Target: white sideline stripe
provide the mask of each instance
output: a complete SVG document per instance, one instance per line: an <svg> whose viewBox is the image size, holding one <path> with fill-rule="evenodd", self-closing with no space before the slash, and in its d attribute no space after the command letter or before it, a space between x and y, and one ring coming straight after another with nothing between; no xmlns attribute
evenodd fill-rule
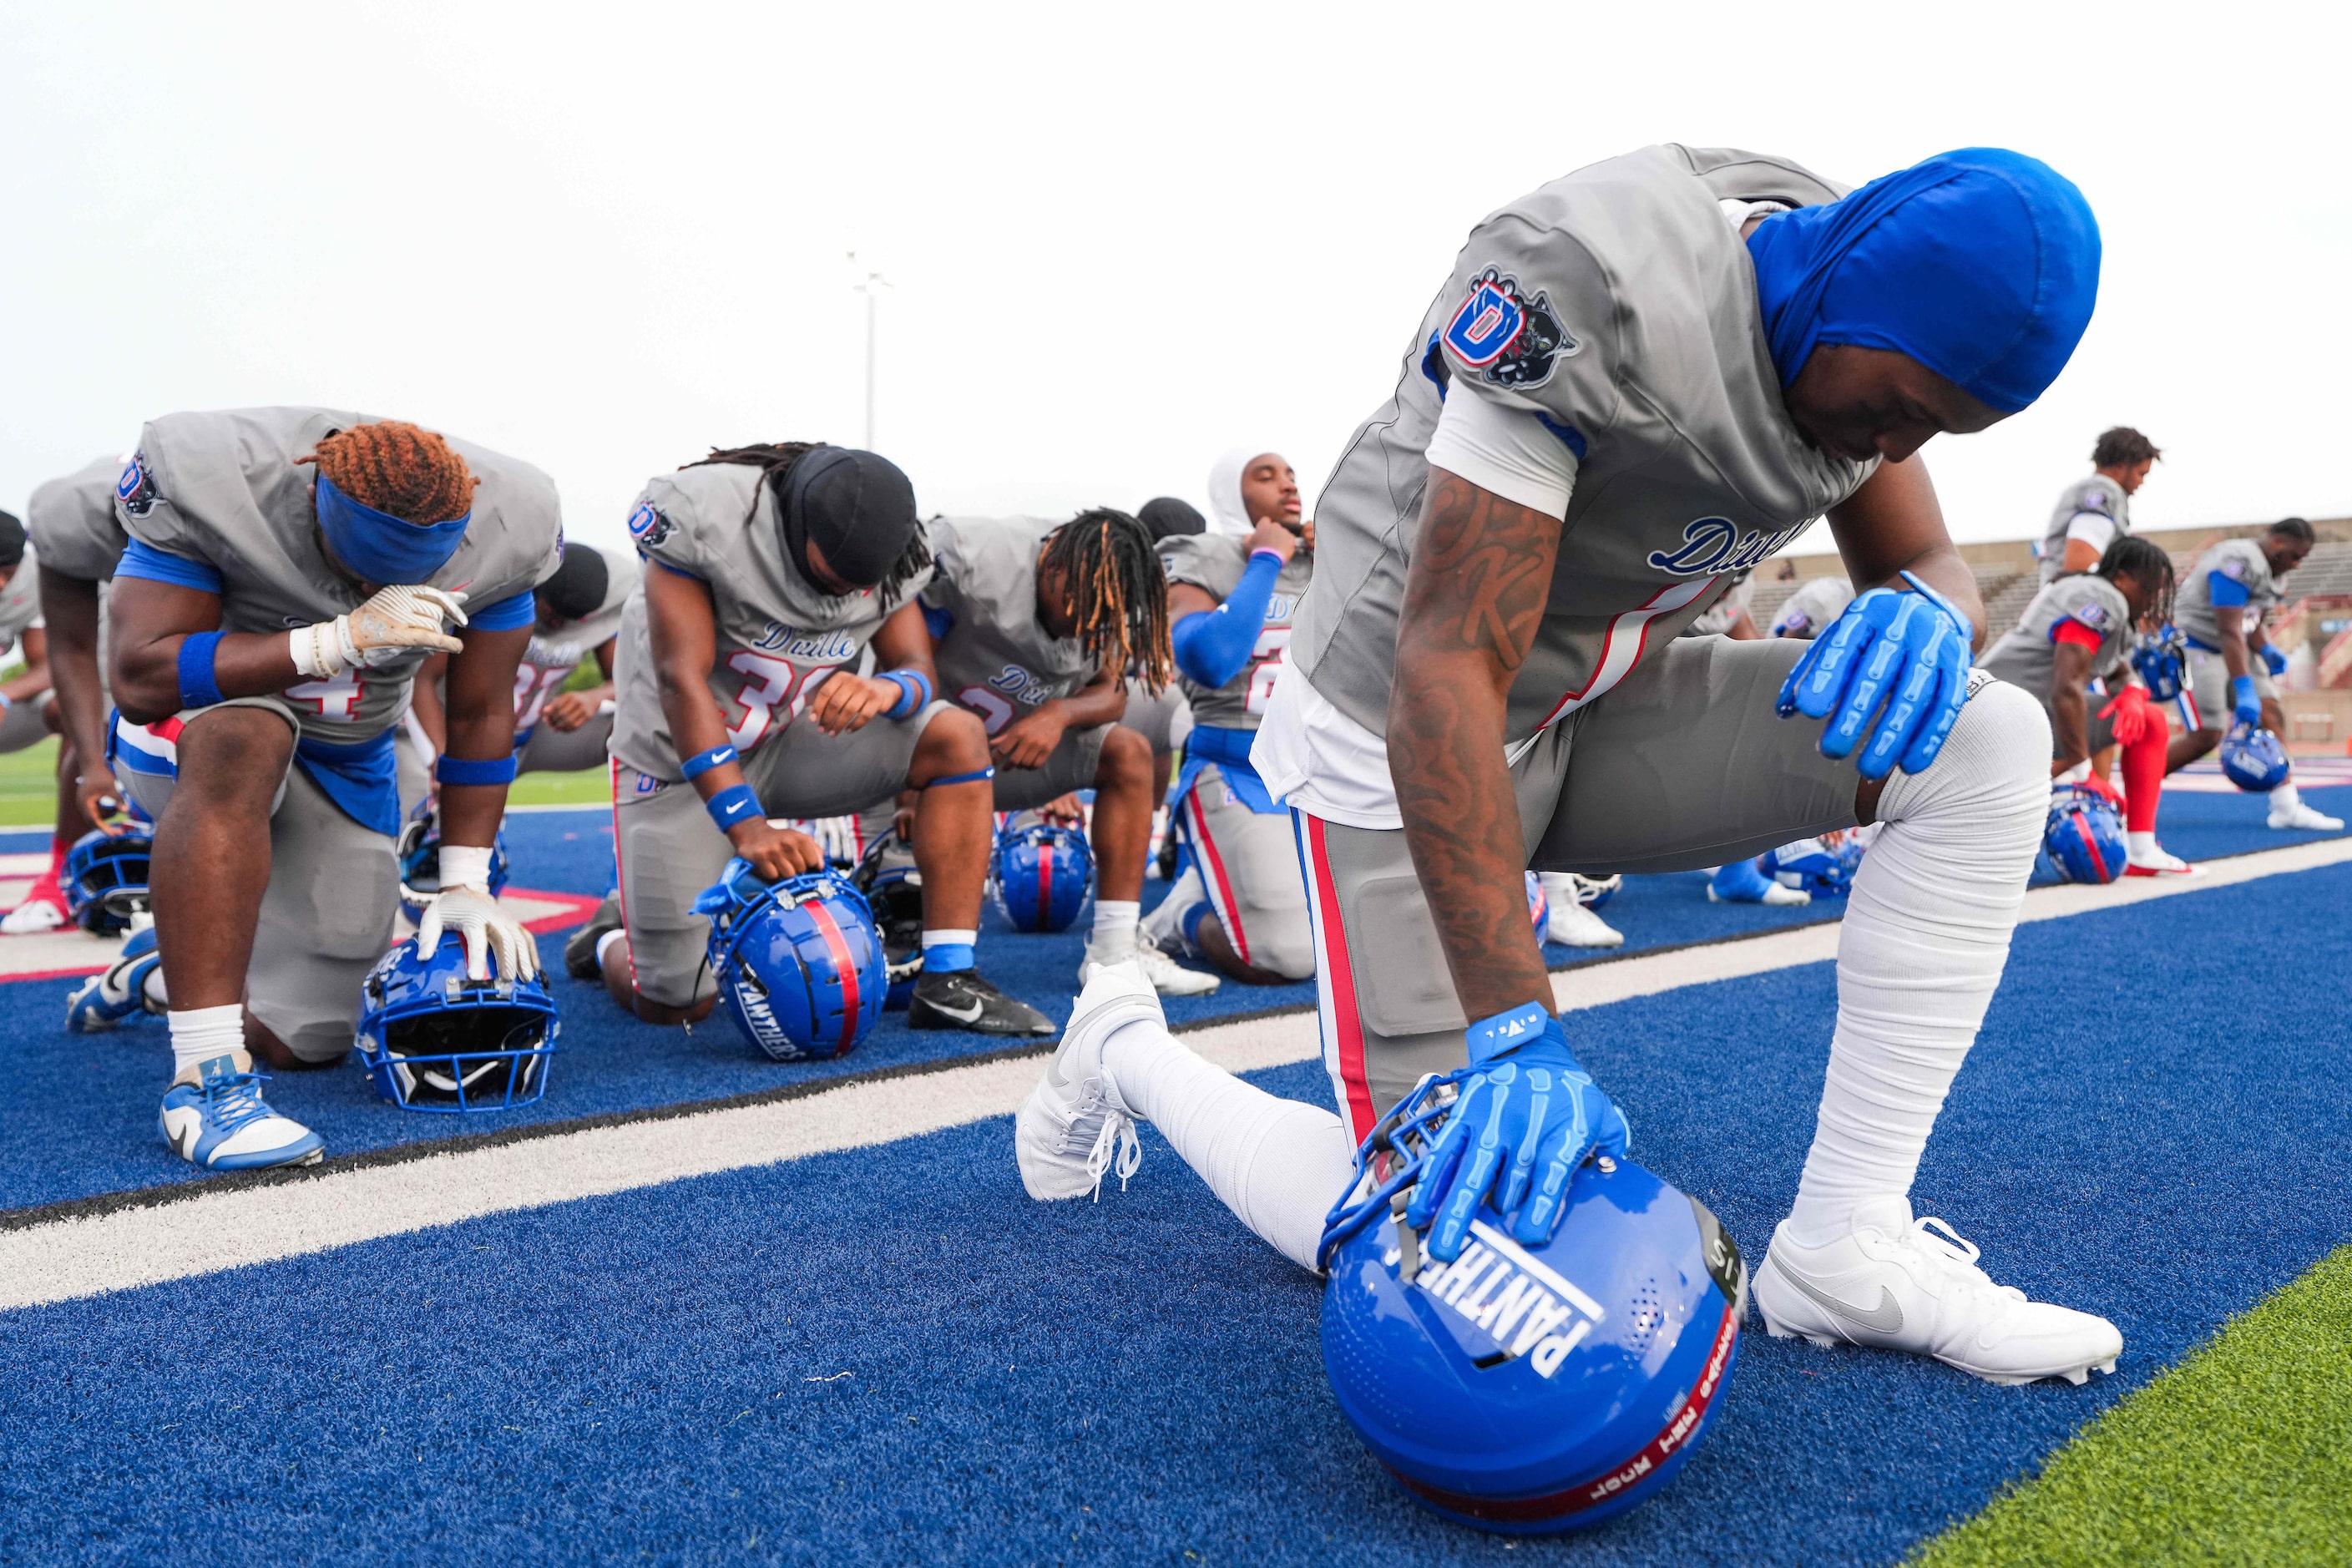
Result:
<svg viewBox="0 0 2352 1568"><path fill-rule="evenodd" d="M0 1310L71 1300L259 1264L506 1212L536 1208L730 1171L904 1140L1013 1113L1038 1077L1039 1059L1026 1057L845 1086L791 1100L611 1126L342 1173L311 1182L202 1194L184 1200L0 1232ZM1562 1009L1582 1008L1835 958L1836 925L1824 924L1565 972L1554 979ZM2352 838L2339 838L2217 862L2200 877L2039 889L2028 895L2023 920L2045 921L2352 861ZM1247 1072L1314 1059L1320 1050L1313 1016L1294 1014L1239 1021L1184 1035L1185 1044L1228 1071Z"/></svg>

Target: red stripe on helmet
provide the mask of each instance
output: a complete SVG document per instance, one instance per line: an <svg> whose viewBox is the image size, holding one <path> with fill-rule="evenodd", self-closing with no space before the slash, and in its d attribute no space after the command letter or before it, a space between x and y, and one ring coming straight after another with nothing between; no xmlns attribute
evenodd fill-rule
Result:
<svg viewBox="0 0 2352 1568"><path fill-rule="evenodd" d="M860 1000L858 972L845 936L828 907L822 900L811 900L803 904L832 958L844 992L845 1003L840 1050L845 1052L855 1045Z"/></svg>

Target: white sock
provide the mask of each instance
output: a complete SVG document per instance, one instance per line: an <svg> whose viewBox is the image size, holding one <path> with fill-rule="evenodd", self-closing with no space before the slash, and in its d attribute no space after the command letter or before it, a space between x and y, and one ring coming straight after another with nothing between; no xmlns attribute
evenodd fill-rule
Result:
<svg viewBox="0 0 2352 1568"><path fill-rule="evenodd" d="M240 1054L244 1051L243 1005L234 1004L204 1008L170 1011L166 1017L174 1059L175 1081L184 1077L193 1081L199 1064L221 1056Z"/></svg>
<svg viewBox="0 0 2352 1568"><path fill-rule="evenodd" d="M1555 908L1564 903L1575 904L1580 902L1572 876L1564 872L1544 871L1537 874L1547 899Z"/></svg>
<svg viewBox="0 0 2352 1568"><path fill-rule="evenodd" d="M2293 812L2300 805L2299 792L2294 779L2290 778L2275 787L2269 795L2270 810L2273 815L2280 815Z"/></svg>
<svg viewBox="0 0 2352 1568"><path fill-rule="evenodd" d="M1326 1215L1347 1187L1353 1172L1354 1148L1336 1115L1319 1107L1277 1098L1208 1063L1156 1024L1138 1022L1122 1026L1106 1045L1102 1059L1121 1103L1154 1125L1244 1226L1302 1268L1312 1269Z"/></svg>
<svg viewBox="0 0 2352 1568"><path fill-rule="evenodd" d="M1134 956L1136 928L1140 917L1140 901L1119 901L1097 899L1089 952L1096 963L1108 963L1121 961Z"/></svg>
<svg viewBox="0 0 2352 1568"><path fill-rule="evenodd" d="M604 964L607 952L615 942L625 940L627 934L624 929L616 928L601 935L595 944L594 954L597 966L601 972Z"/></svg>
<svg viewBox="0 0 2352 1568"><path fill-rule="evenodd" d="M2152 858L2160 851L2154 831L2127 831L2127 854L2131 859L2146 861Z"/></svg>
<svg viewBox="0 0 2352 1568"><path fill-rule="evenodd" d="M1838 960L1839 1009L1817 1129L1788 1224L1793 1241L1817 1246L1844 1234L1856 1206L1874 1198L1906 1196L1942 1102L1979 1028L2002 972L2048 807L2048 723L2040 704L2020 688L1991 682L1969 700L1937 762L1922 774L1895 773L1882 797L1880 832L1856 876L1842 928Z"/></svg>

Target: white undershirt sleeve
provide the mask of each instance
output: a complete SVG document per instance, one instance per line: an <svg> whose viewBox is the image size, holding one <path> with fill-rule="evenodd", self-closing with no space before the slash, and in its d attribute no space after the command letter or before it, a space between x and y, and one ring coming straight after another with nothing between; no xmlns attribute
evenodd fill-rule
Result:
<svg viewBox="0 0 2352 1568"><path fill-rule="evenodd" d="M2081 542L2090 545L2103 555L2116 537L2116 528L2113 519L2097 512L2084 511L2076 513L2070 521L2065 537L2069 542Z"/></svg>
<svg viewBox="0 0 2352 1568"><path fill-rule="evenodd" d="M1458 380L1445 403L1425 453L1430 465L1455 474L1493 493L1551 517L1564 518L1578 468L1576 457L1535 413L1506 405L1466 390Z"/></svg>

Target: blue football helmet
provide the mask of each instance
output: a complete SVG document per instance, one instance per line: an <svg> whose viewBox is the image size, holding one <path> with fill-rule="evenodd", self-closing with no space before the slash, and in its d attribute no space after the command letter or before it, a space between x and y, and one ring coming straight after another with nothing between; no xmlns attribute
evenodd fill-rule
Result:
<svg viewBox="0 0 2352 1568"><path fill-rule="evenodd" d="M851 876L852 882L865 897L876 924L882 934L887 981L886 1010L904 1010L923 967L920 940L922 926L921 872L911 864L895 829L882 834L863 851Z"/></svg>
<svg viewBox="0 0 2352 1568"><path fill-rule="evenodd" d="M1373 1454L1424 1508L1462 1523L1511 1535L1552 1533L1593 1526L1638 1504L1665 1486L1706 1432L1735 1365L1748 1274L1735 1242L1704 1205L1629 1161L1599 1154L1578 1171L1554 1238L1532 1247L1517 1242L1491 1208L1472 1223L1472 1241L1451 1266L1428 1258L1402 1215L1465 1070L1423 1081L1359 1150L1356 1183L1328 1217L1318 1257L1329 1274L1322 1326L1326 1368L1339 1406Z"/></svg>
<svg viewBox="0 0 2352 1568"><path fill-rule="evenodd" d="M2158 632L2141 637L2130 655L2131 664L2148 690L2151 700L2158 703L2176 700L2187 686L2187 646L2185 635L2168 623Z"/></svg>
<svg viewBox="0 0 2352 1568"><path fill-rule="evenodd" d="M2220 745L2220 758L2222 771L2242 791L2267 794L2287 781L2291 766L2281 742L2272 731L2242 723L2232 727Z"/></svg>
<svg viewBox="0 0 2352 1568"><path fill-rule="evenodd" d="M1016 930L1035 933L1061 931L1075 922L1085 904L1092 879L1093 859L1086 836L1076 828L1034 819L1023 824L1018 818L998 836L992 858L992 879L1000 910Z"/></svg>
<svg viewBox="0 0 2352 1568"><path fill-rule="evenodd" d="M1759 860L1761 871L1783 886L1805 891L1816 897L1846 897L1865 849L1849 830L1833 830L1814 837L1800 840L1767 852Z"/></svg>
<svg viewBox="0 0 2352 1568"><path fill-rule="evenodd" d="M91 933L111 936L130 930L132 915L149 910L149 869L152 846L152 825L143 816L137 817L128 830L112 838L96 828L79 837L68 850L63 880L70 918Z"/></svg>
<svg viewBox="0 0 2352 1568"><path fill-rule="evenodd" d="M2058 874L2067 881L2097 885L2109 884L2124 875L2127 862L2127 842L2124 825L2110 801L2089 790L2067 785L2054 790L2045 826L2043 847Z"/></svg>
<svg viewBox="0 0 2352 1568"><path fill-rule="evenodd" d="M785 1061L828 1058L847 1052L870 1033L881 1016L887 987L884 942L866 900L845 877L829 868L768 884L744 860L731 859L719 882L698 896L693 909L711 919L708 955L724 1006L746 1038L771 1059Z"/></svg>
<svg viewBox="0 0 2352 1568"><path fill-rule="evenodd" d="M404 826L397 847L401 876L400 893L402 902L412 919L421 919L425 907L441 891L439 864L441 836L438 818L428 804L421 804ZM494 838L489 874L489 891L494 898L507 886L509 877L509 858L502 830Z"/></svg>
<svg viewBox="0 0 2352 1568"><path fill-rule="evenodd" d="M542 980L470 979L466 973L465 942L448 936L430 959L420 957L414 938L401 943L381 959L363 982L355 1043L381 1095L406 1110L446 1113L471 1113L524 1106L541 1098L560 1028L554 1003Z"/></svg>
<svg viewBox="0 0 2352 1568"><path fill-rule="evenodd" d="M1549 900L1539 877L1536 872L1528 870L1525 874L1528 906L1536 939L1539 944L1546 940L1549 915Z"/></svg>

